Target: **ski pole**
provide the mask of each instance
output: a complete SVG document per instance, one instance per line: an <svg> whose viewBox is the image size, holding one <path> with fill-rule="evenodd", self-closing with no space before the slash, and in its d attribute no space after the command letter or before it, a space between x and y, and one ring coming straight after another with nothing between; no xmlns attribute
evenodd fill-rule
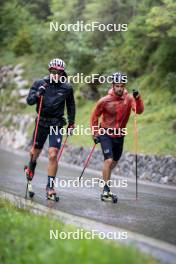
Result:
<svg viewBox="0 0 176 264"><path fill-rule="evenodd" d="M34 138L31 152L31 160L32 162L34 148L35 148L36 141L38 130L39 122L41 113L43 98L43 96L40 97L39 109L37 118L35 130L34 134ZM27 193L29 184L29 180L27 180L26 191L25 195L25 199L27 199Z"/></svg>
<svg viewBox="0 0 176 264"><path fill-rule="evenodd" d="M79 181L80 181L88 164L91 157L96 146L96 144L94 144L94 145L86 160L85 163L85 164L80 176L79 177Z"/></svg>
<svg viewBox="0 0 176 264"><path fill-rule="evenodd" d="M43 98L43 96L41 96L40 99L39 109L37 118L35 131L34 135L34 139L32 147L32 154L33 156L33 151L35 147L36 141L38 130L39 122L41 113ZM31 158L32 160L32 157Z"/></svg>
<svg viewBox="0 0 176 264"><path fill-rule="evenodd" d="M63 144L60 150L58 157L58 163L60 159L64 148L66 144L68 138L68 134L67 134Z"/></svg>
<svg viewBox="0 0 176 264"><path fill-rule="evenodd" d="M135 112L134 119L134 140L135 156L135 169L136 185L136 201L138 198L138 157L137 153L138 147L138 136L137 121L137 116L136 107L136 103L135 106L135 110L134 114Z"/></svg>

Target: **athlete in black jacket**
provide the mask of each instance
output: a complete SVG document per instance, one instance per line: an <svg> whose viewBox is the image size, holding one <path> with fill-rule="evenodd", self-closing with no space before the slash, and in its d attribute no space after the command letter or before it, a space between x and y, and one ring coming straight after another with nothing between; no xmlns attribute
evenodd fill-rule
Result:
<svg viewBox="0 0 176 264"><path fill-rule="evenodd" d="M64 113L65 103L67 110L68 124L67 129L72 130L74 129L75 115L75 104L73 92L73 88L68 83L64 83L59 81L62 76L66 77L67 75L65 71L65 63L60 59L53 59L49 64L49 71L52 76L57 76L58 82L49 76L35 82L30 89L27 99L27 103L30 105L36 104L36 111L39 112L39 107L41 96L43 96L43 98L40 117L38 129L35 146L31 149L30 154L31 159L28 166L26 166L25 170L31 189L31 181L34 175L37 160L42 150L48 136L49 136L49 147L48 151L49 155L48 176L48 181L46 189L47 193L47 197L53 199L56 193L54 189L54 186L53 182L55 178L57 171L58 164L57 159L58 153L61 146L62 140L62 135L60 129L67 123L64 117ZM54 133L50 134L50 129L51 125L56 132L57 129L58 133L56 134ZM33 134L33 142L34 140L34 132Z"/></svg>

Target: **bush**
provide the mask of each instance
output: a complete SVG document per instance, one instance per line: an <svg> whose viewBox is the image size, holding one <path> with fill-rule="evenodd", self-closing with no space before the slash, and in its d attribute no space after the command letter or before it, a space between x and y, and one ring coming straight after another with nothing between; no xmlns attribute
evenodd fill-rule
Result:
<svg viewBox="0 0 176 264"><path fill-rule="evenodd" d="M163 88L165 87L169 89L172 93L172 95L173 93L172 98L175 103L176 99L176 73L172 72L168 73L163 84Z"/></svg>
<svg viewBox="0 0 176 264"><path fill-rule="evenodd" d="M12 45L12 49L17 56L20 56L25 54L26 53L30 53L28 54L32 53L32 42L29 34L27 30L25 29L21 29L23 30L20 30L14 41Z"/></svg>

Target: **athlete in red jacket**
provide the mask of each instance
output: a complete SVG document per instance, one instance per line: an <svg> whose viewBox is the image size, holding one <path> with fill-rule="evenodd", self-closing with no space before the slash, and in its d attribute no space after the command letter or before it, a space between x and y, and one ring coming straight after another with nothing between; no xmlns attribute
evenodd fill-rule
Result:
<svg viewBox="0 0 176 264"><path fill-rule="evenodd" d="M111 174L111 170L115 167L122 154L124 138L126 130L126 126L132 109L134 111L138 114L141 114L144 110L144 106L143 101L138 91L133 90L133 95L129 94L125 88L125 84L122 82L124 74L118 73L114 73L113 76L113 81L112 88L109 90L108 95L102 98L98 101L94 110L91 117L91 126L93 135L93 139L96 144L100 143L104 157L103 176L104 184L103 197L107 198L112 196L109 186L109 182ZM101 116L101 122L98 121Z"/></svg>

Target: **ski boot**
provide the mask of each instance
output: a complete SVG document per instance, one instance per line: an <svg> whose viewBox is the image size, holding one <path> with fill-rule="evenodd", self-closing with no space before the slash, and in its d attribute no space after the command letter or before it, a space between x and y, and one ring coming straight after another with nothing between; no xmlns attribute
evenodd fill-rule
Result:
<svg viewBox="0 0 176 264"><path fill-rule="evenodd" d="M28 194L30 199L31 198L32 199L35 194L33 191L32 186L32 182L31 184L34 174L34 170L31 170L29 166L24 166L24 170L26 177L27 180L26 193L25 197L26 199Z"/></svg>
<svg viewBox="0 0 176 264"><path fill-rule="evenodd" d="M48 200L56 201L57 203L59 200L59 196L57 196L56 192L53 186L52 188L51 188L47 186L46 189L46 196Z"/></svg>
<svg viewBox="0 0 176 264"><path fill-rule="evenodd" d="M103 194L101 194L101 201L112 201L113 203L117 203L117 201L118 199L116 195L111 192L109 187L107 185L104 187Z"/></svg>

